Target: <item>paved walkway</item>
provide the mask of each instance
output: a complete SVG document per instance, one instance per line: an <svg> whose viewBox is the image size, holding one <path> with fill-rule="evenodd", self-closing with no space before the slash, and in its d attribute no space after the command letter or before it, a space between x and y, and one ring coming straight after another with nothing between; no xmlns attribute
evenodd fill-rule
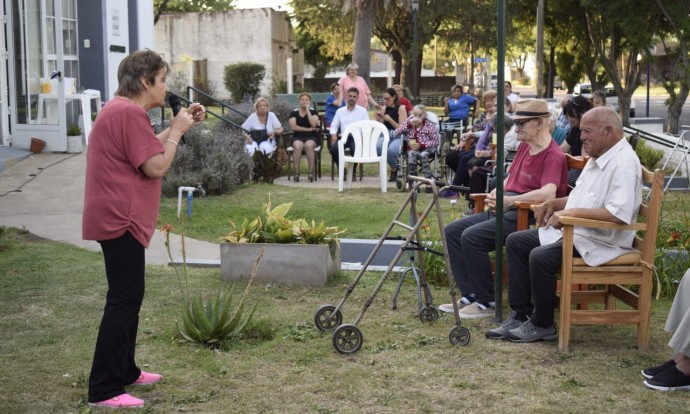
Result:
<svg viewBox="0 0 690 414"><path fill-rule="evenodd" d="M38 236L48 239L67 243L93 251L101 252L98 242L81 240L81 227L84 188L85 154L40 153L16 162L0 173L0 226L23 228ZM187 259L202 264L220 263L220 249L218 244L186 238ZM167 264L169 261L162 234L157 230L146 252L146 264ZM180 249L181 245L179 236L171 235L172 256L177 260L181 259Z"/></svg>
<svg viewBox="0 0 690 414"><path fill-rule="evenodd" d="M20 151L20 154L6 153L7 166L0 174L0 226L23 228L38 236L52 240L67 243L93 251L101 251L97 242L83 240L81 236L81 226L84 188L85 154L46 153L32 154ZM218 265L220 261L220 249L218 244L186 238L187 263L199 265ZM147 264L167 264L169 260L162 233L156 231L146 253ZM287 176L279 178L274 182L280 185L322 188L338 188L337 176L332 182L329 173L320 180L309 183L305 176L298 184L287 180ZM181 260L181 244L179 236L171 235L171 251L176 262ZM379 187L378 177L364 177L363 182L357 181L353 183L352 188L371 187ZM394 186L388 191L396 191Z"/></svg>

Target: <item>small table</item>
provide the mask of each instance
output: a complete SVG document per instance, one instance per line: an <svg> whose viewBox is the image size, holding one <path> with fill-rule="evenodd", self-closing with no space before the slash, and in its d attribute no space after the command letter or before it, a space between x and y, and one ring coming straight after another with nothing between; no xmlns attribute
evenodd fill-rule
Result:
<svg viewBox="0 0 690 414"><path fill-rule="evenodd" d="M101 98L100 91L96 90L88 90L80 94L65 94L65 102L69 102L75 100L79 100L81 104L81 112L83 116L83 125L85 141L87 145L92 126L91 112L91 100L96 101L96 113L100 112L101 104ZM37 116L39 121L43 119L43 110L45 101L55 101L46 105L46 117L49 123L57 123L57 106L58 94L39 94L38 105L38 112Z"/></svg>

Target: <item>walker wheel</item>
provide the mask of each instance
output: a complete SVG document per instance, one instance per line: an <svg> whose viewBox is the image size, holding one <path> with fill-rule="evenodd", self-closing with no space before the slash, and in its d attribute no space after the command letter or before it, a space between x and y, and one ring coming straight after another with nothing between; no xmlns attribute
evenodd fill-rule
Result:
<svg viewBox="0 0 690 414"><path fill-rule="evenodd" d="M426 306L421 309L421 310L419 314L419 319L420 317L421 322L426 323L434 322L434 321L438 320L439 316L438 310L435 307L431 306Z"/></svg>
<svg viewBox="0 0 690 414"><path fill-rule="evenodd" d="M456 326L450 331L449 338L450 343L453 345L461 344L459 345L466 346L470 341L470 333L468 329L464 327L458 327Z"/></svg>
<svg viewBox="0 0 690 414"><path fill-rule="evenodd" d="M335 310L335 306L331 305L322 305L316 312L314 316L314 322L317 328L321 331L332 331L342 323L342 314L339 309L334 316L333 311Z"/></svg>
<svg viewBox="0 0 690 414"><path fill-rule="evenodd" d="M359 328L352 324L345 324L338 327L334 332L332 341L333 345L338 352L342 354L352 354L358 352L362 346L363 336Z"/></svg>

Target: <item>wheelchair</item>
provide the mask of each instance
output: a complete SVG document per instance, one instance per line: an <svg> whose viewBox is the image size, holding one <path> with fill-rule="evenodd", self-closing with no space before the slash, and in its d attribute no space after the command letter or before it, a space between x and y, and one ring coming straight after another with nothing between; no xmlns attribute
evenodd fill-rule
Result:
<svg viewBox="0 0 690 414"><path fill-rule="evenodd" d="M439 168L438 167L439 174L438 179L448 179L452 174L447 168L445 159L447 154L453 149L452 140L454 134L457 133L459 140L464 130L464 126L462 121L458 121L452 122L441 120L439 124L440 139L438 149L437 151Z"/></svg>
<svg viewBox="0 0 690 414"><path fill-rule="evenodd" d="M441 181L441 177L439 177L439 169L444 177L445 175L445 155L441 156L443 140L443 134L440 134L439 121L435 114L427 112L427 116L430 121L436 125L436 131L439 136L439 144L431 154L429 158L430 165L433 161L433 166L429 165L432 170L432 179ZM409 149L409 138L404 135L401 138L401 149L398 155L398 164L396 180L396 188L400 191L408 191L408 185L409 158L407 152ZM421 159L419 162L419 168L421 171Z"/></svg>

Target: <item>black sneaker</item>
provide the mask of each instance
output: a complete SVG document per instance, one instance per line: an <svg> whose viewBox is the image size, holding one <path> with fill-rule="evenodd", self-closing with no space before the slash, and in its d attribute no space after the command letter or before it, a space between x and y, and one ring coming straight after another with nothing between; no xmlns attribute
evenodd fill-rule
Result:
<svg viewBox="0 0 690 414"><path fill-rule="evenodd" d="M659 373L650 379L645 380L643 383L647 388L663 391L690 390L690 376L684 374L678 370L676 366L673 366L660 373Z"/></svg>
<svg viewBox="0 0 690 414"><path fill-rule="evenodd" d="M507 339L506 336L510 330L519 327L528 319L524 317L520 318L516 311L512 311L508 319L503 322L501 326L490 330L485 333L486 338L491 339Z"/></svg>
<svg viewBox="0 0 690 414"><path fill-rule="evenodd" d="M512 342L533 342L541 340L548 341L552 341L558 338L558 334L555 325L548 327L537 327L533 325L531 320L527 320L518 327L511 330L506 334L506 338Z"/></svg>
<svg viewBox="0 0 690 414"><path fill-rule="evenodd" d="M397 170L392 170L389 177L388 182L396 182L397 180Z"/></svg>
<svg viewBox="0 0 690 414"><path fill-rule="evenodd" d="M646 379L649 379L671 367L673 367L676 365L675 361L672 359L658 366L648 368L641 371L641 375Z"/></svg>

